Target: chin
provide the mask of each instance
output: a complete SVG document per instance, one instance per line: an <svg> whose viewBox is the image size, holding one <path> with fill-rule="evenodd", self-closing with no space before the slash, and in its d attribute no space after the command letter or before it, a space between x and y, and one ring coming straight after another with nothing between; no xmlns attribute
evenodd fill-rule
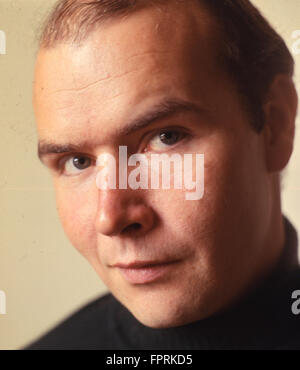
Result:
<svg viewBox="0 0 300 370"><path fill-rule="evenodd" d="M206 315L203 315L198 310L196 314L190 311L190 307L178 305L179 306L173 305L164 306L159 304L155 305L151 304L152 305L141 305L141 307L126 307L138 321L145 326L155 329L159 329L176 327L188 324L202 319Z"/></svg>
<svg viewBox="0 0 300 370"><path fill-rule="evenodd" d="M187 316L179 317L181 318L173 317L167 317L164 315L152 316L154 315L148 316L144 315L138 316L140 315L135 315L135 318L142 324L147 327L154 329L159 329L172 328L181 326L197 321L192 319Z"/></svg>

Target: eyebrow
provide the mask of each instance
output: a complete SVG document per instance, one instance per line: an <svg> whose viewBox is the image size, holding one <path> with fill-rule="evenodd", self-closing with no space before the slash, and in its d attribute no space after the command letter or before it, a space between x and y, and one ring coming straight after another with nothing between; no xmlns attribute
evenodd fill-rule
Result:
<svg viewBox="0 0 300 370"><path fill-rule="evenodd" d="M67 145L69 144L63 145L53 143L49 143L42 140L38 144L38 157L39 157L41 161L46 155L68 153L80 151L80 150L83 146L84 145L77 146L79 145Z"/></svg>
<svg viewBox="0 0 300 370"><path fill-rule="evenodd" d="M177 113L186 112L201 112L205 111L196 104L183 100L177 99L166 99L152 107L146 112L136 117L126 124L126 126L117 131L118 135L123 136L127 136L150 125L156 121L169 117ZM73 144L62 144L52 143L41 140L38 144L38 157L42 160L44 156L51 154L59 154L64 153L79 152L83 147L87 147L87 141L79 145Z"/></svg>
<svg viewBox="0 0 300 370"><path fill-rule="evenodd" d="M131 121L124 127L119 131L120 134L125 136L133 133L136 131L148 126L156 121L161 120L165 118L181 112L188 111L202 111L205 109L201 109L195 104L187 101L176 99L169 99L165 100L151 108L148 112L142 114Z"/></svg>

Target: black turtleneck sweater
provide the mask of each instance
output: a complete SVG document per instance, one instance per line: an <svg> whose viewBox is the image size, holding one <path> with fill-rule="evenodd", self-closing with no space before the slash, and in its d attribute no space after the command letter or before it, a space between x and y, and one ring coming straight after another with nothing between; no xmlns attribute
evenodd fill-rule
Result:
<svg viewBox="0 0 300 370"><path fill-rule="evenodd" d="M138 322L131 313L110 294L104 296L91 303L73 315L36 342L26 348L31 350L50 349L77 349L132 350L140 349L165 350L225 349L300 349L300 315L295 314L300 308L300 301L292 298L292 293L300 288L300 271L297 254L297 232L285 217L285 228L286 238L284 251L278 264L269 277L257 289L231 309L207 319L179 327L163 329L151 329ZM292 307L293 303L296 308L292 313Z"/></svg>

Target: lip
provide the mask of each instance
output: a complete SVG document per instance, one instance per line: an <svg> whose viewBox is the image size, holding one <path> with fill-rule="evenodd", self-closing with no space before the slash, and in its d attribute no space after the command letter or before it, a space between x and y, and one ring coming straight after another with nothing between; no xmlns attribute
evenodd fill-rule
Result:
<svg viewBox="0 0 300 370"><path fill-rule="evenodd" d="M150 283L162 278L170 272L170 271L178 261L168 261L164 262L150 261L138 261L128 264L122 264L120 263L112 266L118 268L120 272L125 279L127 281L132 284L145 284Z"/></svg>

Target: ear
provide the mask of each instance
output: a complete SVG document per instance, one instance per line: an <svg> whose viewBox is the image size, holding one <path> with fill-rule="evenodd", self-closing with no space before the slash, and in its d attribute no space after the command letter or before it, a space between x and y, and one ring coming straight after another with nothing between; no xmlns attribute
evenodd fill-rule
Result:
<svg viewBox="0 0 300 370"><path fill-rule="evenodd" d="M297 111L298 98L292 78L287 75L277 75L274 79L269 90L265 103L263 107L265 116L264 139L267 168L269 172L280 172L288 163L293 151L293 147L295 131L295 122Z"/></svg>

